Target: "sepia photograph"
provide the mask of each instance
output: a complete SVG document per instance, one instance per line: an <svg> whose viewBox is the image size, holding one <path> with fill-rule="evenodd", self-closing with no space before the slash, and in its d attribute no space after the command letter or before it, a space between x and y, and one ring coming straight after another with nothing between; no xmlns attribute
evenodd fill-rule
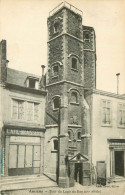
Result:
<svg viewBox="0 0 125 195"><path fill-rule="evenodd" d="M65 1L59 0L0 0L0 194L3 195L65 195L125 195L125 11L125 0L69 0Z"/></svg>

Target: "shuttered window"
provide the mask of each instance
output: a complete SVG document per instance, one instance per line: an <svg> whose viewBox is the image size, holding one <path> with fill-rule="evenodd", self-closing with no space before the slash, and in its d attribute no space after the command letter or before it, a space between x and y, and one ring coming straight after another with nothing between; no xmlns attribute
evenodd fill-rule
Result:
<svg viewBox="0 0 125 195"><path fill-rule="evenodd" d="M13 100L13 104L12 117L15 119L24 119L24 113L25 115L24 108L24 101L18 100Z"/></svg>
<svg viewBox="0 0 125 195"><path fill-rule="evenodd" d="M28 102L21 100L13 99L12 102L12 118L15 119L23 120L32 121L38 121L39 117L39 103L32 102Z"/></svg>
<svg viewBox="0 0 125 195"><path fill-rule="evenodd" d="M125 127L125 104L119 103L118 106L118 126Z"/></svg>
<svg viewBox="0 0 125 195"><path fill-rule="evenodd" d="M109 125L111 125L111 102L107 100L103 100L102 103L102 124Z"/></svg>

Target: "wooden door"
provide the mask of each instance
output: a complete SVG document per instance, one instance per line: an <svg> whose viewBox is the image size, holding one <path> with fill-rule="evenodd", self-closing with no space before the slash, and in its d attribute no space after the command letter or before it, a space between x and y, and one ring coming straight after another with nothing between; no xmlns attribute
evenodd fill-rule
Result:
<svg viewBox="0 0 125 195"><path fill-rule="evenodd" d="M106 165L105 161L97 161L96 167L97 171L97 184L102 185L106 185Z"/></svg>
<svg viewBox="0 0 125 195"><path fill-rule="evenodd" d="M90 163L88 162L83 162L83 180L82 185L85 186L90 185L91 184L91 180L90 167Z"/></svg>

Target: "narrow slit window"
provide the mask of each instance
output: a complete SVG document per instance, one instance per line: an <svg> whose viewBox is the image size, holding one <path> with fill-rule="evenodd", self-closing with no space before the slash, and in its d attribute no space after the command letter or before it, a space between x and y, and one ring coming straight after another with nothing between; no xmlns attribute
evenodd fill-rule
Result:
<svg viewBox="0 0 125 195"><path fill-rule="evenodd" d="M57 65L53 67L53 76L57 76L59 71L58 65Z"/></svg>
<svg viewBox="0 0 125 195"><path fill-rule="evenodd" d="M76 58L72 58L72 67L73 69L77 69L77 59Z"/></svg>
<svg viewBox="0 0 125 195"><path fill-rule="evenodd" d="M54 139L56 140L53 140L54 148L54 150L58 150L58 140Z"/></svg>
<svg viewBox="0 0 125 195"><path fill-rule="evenodd" d="M77 92L72 92L71 95L71 103L78 103L78 101Z"/></svg>
<svg viewBox="0 0 125 195"><path fill-rule="evenodd" d="M60 105L60 98L59 97L55 97L53 101L53 105L54 109L58 109Z"/></svg>

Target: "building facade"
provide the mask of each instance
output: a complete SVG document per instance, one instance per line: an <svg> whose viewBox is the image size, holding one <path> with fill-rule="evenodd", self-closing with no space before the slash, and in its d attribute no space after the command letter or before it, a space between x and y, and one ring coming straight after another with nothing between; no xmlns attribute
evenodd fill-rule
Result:
<svg viewBox="0 0 125 195"><path fill-rule="evenodd" d="M42 78L23 72L15 70L8 68L7 64L6 51L6 41L2 40L0 44L0 71L1 69L0 87L1 91L0 96L0 115L1 113L0 122L1 148L1 171L2 175L7 176L24 175L39 174L43 174L43 155L44 143L45 121L45 110L46 92L42 83Z"/></svg>
<svg viewBox="0 0 125 195"><path fill-rule="evenodd" d="M106 175L107 181L117 180L117 177L121 179L125 177L125 98L123 95L119 95L95 89L93 90L86 90L85 95L86 100L88 103L91 109L90 108L91 122L91 135L92 149L91 147L92 153L92 161L93 165L97 167L98 166L98 162L102 162L102 169L103 171L105 165L106 167Z"/></svg>

